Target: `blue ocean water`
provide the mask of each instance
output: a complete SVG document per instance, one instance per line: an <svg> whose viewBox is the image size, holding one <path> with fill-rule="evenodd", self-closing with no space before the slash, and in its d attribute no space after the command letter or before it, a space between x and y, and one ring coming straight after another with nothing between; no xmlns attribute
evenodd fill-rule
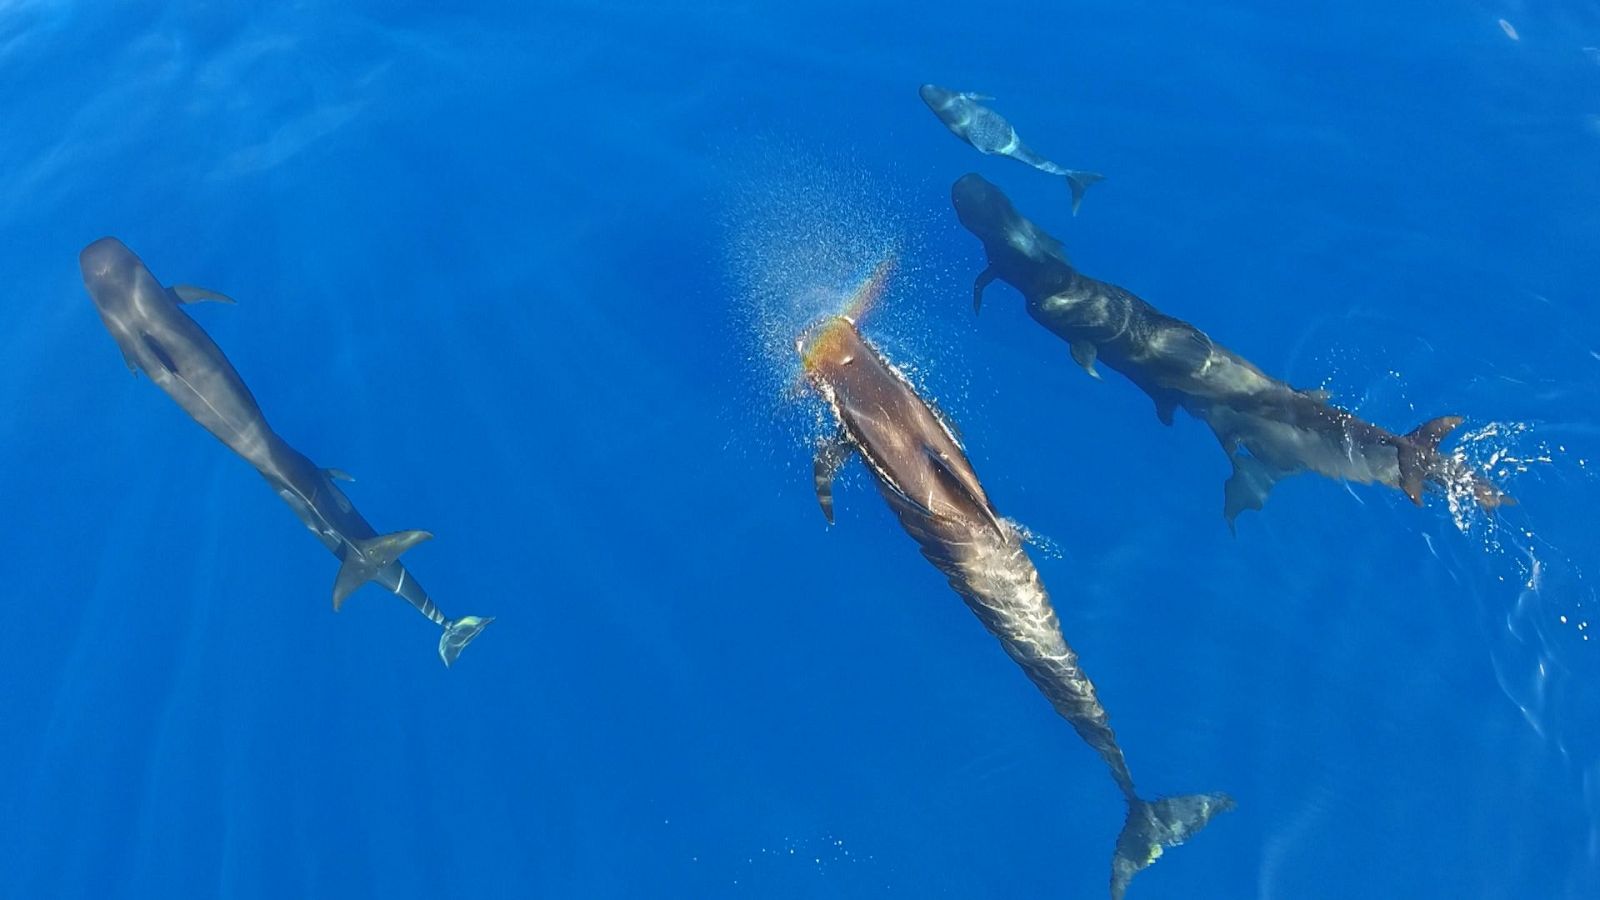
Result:
<svg viewBox="0 0 1600 900"><path fill-rule="evenodd" d="M1136 879L1130 897L1590 898L1600 892L1600 649L1592 639L1599 436L1600 12L1582 3L814 3L290 3L265 6L0 0L0 328L0 492L8 516L0 606L12 626L0 672L0 897L1099 897L1123 808L1100 763L1052 712L901 533L858 464L842 482L831 529L810 492L817 407L796 396L795 333L890 253L899 261L886 297L862 326L953 418L996 506L1042 537L1035 559L1143 787L1153 792L1228 790L1239 807ZM1220 514L1226 459L1193 419L1165 429L1125 380L1090 381L1000 286L974 318L969 287L984 258L949 210L950 182L979 170L1065 243L1076 265L1194 323L1264 368L1399 432L1445 412L1468 417L1461 446L1522 501L1495 519L1304 475L1286 482L1230 536ZM104 233L124 239L165 283L201 283L239 300L190 310L242 372L274 427L316 462L354 473L348 492L379 531L426 527L438 536L406 559L448 613L499 617L451 670L439 666L435 628L374 586L329 610L335 564L254 474L121 360L83 289L75 254ZM1107 173L1073 218L1060 181L961 145L917 99L925 80L988 94L1034 148L1066 165Z"/></svg>

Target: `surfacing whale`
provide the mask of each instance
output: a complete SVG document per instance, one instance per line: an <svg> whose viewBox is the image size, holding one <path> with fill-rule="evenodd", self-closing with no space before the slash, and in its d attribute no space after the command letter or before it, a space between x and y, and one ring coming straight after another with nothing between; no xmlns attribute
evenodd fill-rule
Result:
<svg viewBox="0 0 1600 900"><path fill-rule="evenodd" d="M1068 183L1072 198L1071 212L1076 215L1087 187L1105 178L1102 174L1065 168L1040 155L1024 144L1011 124L997 113L983 105L981 101L995 99L982 94L952 91L932 84L923 84L919 90L921 98L947 128L958 137L984 154L1007 156L1048 174L1064 176Z"/></svg>
<svg viewBox="0 0 1600 900"><path fill-rule="evenodd" d="M443 630L437 650L448 667L493 618L475 616L447 619L397 558L406 550L432 536L424 531L407 531L378 535L334 482L350 478L339 470L318 468L271 429L248 388L215 342L181 308L182 304L205 301L233 302L222 294L186 285L164 288L140 259L115 237L105 237L87 246L79 256L84 283L103 321L122 352L130 371L145 373L201 425L254 467L315 536L342 561L332 592L335 611L355 589L370 579L403 598Z"/></svg>
<svg viewBox="0 0 1600 900"><path fill-rule="evenodd" d="M1133 875L1154 862L1167 847L1182 843L1203 828L1215 814L1233 808L1233 801L1223 793L1177 796L1148 801L1140 797L1097 692L1061 633L1058 619L1016 527L996 513L952 431L894 366L859 334L852 319L840 315L821 324L799 343L806 381L823 396L839 426L837 435L820 442L814 462L815 490L825 516L833 522L832 482L837 471L853 454L859 453L904 529L1015 662L1084 741L1100 755L1127 804L1128 814L1114 851L1109 896L1121 900Z"/></svg>
<svg viewBox="0 0 1600 900"><path fill-rule="evenodd" d="M1059 241L1020 214L996 186L974 173L955 181L951 197L960 222L983 243L988 263L974 283L974 310L980 309L986 287L999 279L1022 293L1029 315L1068 343L1074 362L1098 379L1097 362L1125 376L1153 399L1159 419L1169 426L1179 406L1210 427L1234 466L1225 487L1224 514L1231 530L1239 511L1261 508L1275 482L1305 470L1334 479L1380 484L1401 490L1419 507L1427 484L1443 489L1453 497L1470 497L1486 511L1516 502L1462 459L1440 451L1440 442L1464 421L1458 416L1437 417L1402 435L1390 432L1331 404L1325 391L1297 389L1268 375L1188 323L1164 314L1126 289L1085 276L1072 267Z"/></svg>

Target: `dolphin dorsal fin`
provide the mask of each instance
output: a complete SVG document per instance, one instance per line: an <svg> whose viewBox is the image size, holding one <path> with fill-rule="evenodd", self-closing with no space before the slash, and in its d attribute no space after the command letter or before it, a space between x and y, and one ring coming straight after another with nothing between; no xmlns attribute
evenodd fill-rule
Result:
<svg viewBox="0 0 1600 900"><path fill-rule="evenodd" d="M221 293L192 285L182 284L168 288L168 294L176 302L180 304L189 304L208 301L230 304L236 303L233 299Z"/></svg>
<svg viewBox="0 0 1600 900"><path fill-rule="evenodd" d="M1428 451L1436 452L1442 440L1455 430L1465 420L1461 416L1441 416L1423 423L1407 434L1406 438Z"/></svg>

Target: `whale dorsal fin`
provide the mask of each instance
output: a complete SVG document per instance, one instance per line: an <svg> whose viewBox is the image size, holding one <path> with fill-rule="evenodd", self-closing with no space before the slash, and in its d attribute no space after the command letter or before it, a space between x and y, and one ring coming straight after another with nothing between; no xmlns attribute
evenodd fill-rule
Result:
<svg viewBox="0 0 1600 900"><path fill-rule="evenodd" d="M966 498L970 503L981 510L987 523L993 527L998 535L1004 537L1006 532L975 479L964 478L941 456L930 449L925 451L926 455L937 478L951 491Z"/></svg>
<svg viewBox="0 0 1600 900"><path fill-rule="evenodd" d="M1441 416L1426 422L1409 432L1405 437L1428 451L1436 451L1443 439L1461 425L1464 420L1461 416Z"/></svg>
<svg viewBox="0 0 1600 900"><path fill-rule="evenodd" d="M168 372L175 376L180 374L178 367L165 347L157 340L147 333L141 332L142 340L146 347L157 359Z"/></svg>
<svg viewBox="0 0 1600 900"><path fill-rule="evenodd" d="M219 292L191 285L183 284L168 288L168 294L176 302L180 304L189 304L208 301L230 304L236 303L233 299Z"/></svg>
<svg viewBox="0 0 1600 900"><path fill-rule="evenodd" d="M840 432L832 436L822 438L817 441L814 457L814 487L818 501L824 515L830 524L834 524L833 483L837 473L853 454L856 449L844 433Z"/></svg>

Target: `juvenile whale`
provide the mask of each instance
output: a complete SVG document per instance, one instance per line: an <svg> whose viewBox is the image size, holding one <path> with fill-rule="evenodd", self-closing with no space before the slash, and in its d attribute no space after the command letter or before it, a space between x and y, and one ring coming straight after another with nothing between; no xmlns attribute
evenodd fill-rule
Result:
<svg viewBox="0 0 1600 900"><path fill-rule="evenodd" d="M1112 858L1110 897L1120 900L1133 876L1156 860L1166 848L1183 842L1200 830L1216 814L1234 807L1227 794L1200 794L1145 800L1136 793L1132 776L1093 685L1063 637L1055 611L1015 527L996 513L952 431L894 366L860 336L852 319L840 315L823 323L799 342L805 377L830 408L839 428L837 435L819 443L814 463L815 489L825 516L833 522L833 476L852 454L859 453L905 531L1055 709L1104 760L1129 809Z"/></svg>
<svg viewBox="0 0 1600 900"><path fill-rule="evenodd" d="M1087 277L1073 268L1059 241L1020 214L996 186L974 173L955 181L951 199L962 225L982 241L988 263L974 283L974 310L980 309L986 286L999 279L1020 291L1031 317L1068 343L1074 361L1097 379L1096 362L1122 374L1153 399L1159 419L1169 426L1179 406L1210 427L1232 463L1233 471L1225 486L1224 514L1231 529L1240 510L1260 509L1275 482L1306 470L1331 478L1398 488L1420 506L1425 486L1431 484L1457 497L1471 497L1486 511L1515 501L1483 478L1466 461L1440 451L1440 444L1463 420L1457 416L1436 417L1404 435L1390 432L1331 404L1325 391L1299 390L1265 373L1188 323L1164 314L1124 288Z"/></svg>
<svg viewBox="0 0 1600 900"><path fill-rule="evenodd" d="M923 84L919 90L921 98L947 128L958 137L984 154L1007 156L1046 173L1066 177L1072 196L1072 212L1076 215L1087 187L1105 178L1102 174L1065 168L1038 154L1025 145L1008 121L980 102L994 98L972 92L956 92L931 84Z"/></svg>
<svg viewBox="0 0 1600 900"><path fill-rule="evenodd" d="M446 618L411 574L397 561L401 553L432 535L419 530L378 535L334 482L350 478L339 470L319 468L271 429L248 388L215 342L180 308L183 304L204 301L233 302L221 294L189 286L163 287L138 257L116 238L107 236L88 245L79 255L82 275L89 294L131 371L145 373L198 423L253 466L320 541L342 561L332 593L335 611L358 586L371 579L406 600L443 630L438 651L447 667L493 618L484 617Z"/></svg>

